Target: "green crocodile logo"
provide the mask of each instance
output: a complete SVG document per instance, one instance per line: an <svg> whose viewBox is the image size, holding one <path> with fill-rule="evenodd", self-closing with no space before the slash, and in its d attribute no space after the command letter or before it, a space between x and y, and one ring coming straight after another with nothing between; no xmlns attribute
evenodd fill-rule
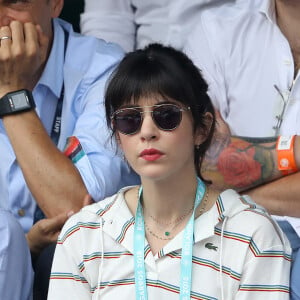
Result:
<svg viewBox="0 0 300 300"><path fill-rule="evenodd" d="M207 248L211 250L217 251L218 247L209 242L210 243L206 243L205 246Z"/></svg>

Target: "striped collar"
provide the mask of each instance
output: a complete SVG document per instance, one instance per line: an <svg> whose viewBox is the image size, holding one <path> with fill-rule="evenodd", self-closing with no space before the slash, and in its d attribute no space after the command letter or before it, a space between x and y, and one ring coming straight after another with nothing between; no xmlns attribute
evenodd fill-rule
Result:
<svg viewBox="0 0 300 300"><path fill-rule="evenodd" d="M133 253L133 247L134 225L135 220L126 203L124 197L124 193L131 187L127 187L120 190L117 194L102 201L92 206L88 206L83 210L91 210L103 219L103 231L131 253ZM220 194L216 202L211 209L196 219L195 224L195 230L194 234L196 243L208 238L214 235L216 226L223 221L225 217L229 218L247 209L259 209L263 212L262 208L258 208L250 198L240 196L239 194L232 190L226 190ZM167 243L158 256L165 255L181 249L182 245L182 238L183 232L180 232L177 236L168 243ZM151 252L148 244L145 248L145 257Z"/></svg>

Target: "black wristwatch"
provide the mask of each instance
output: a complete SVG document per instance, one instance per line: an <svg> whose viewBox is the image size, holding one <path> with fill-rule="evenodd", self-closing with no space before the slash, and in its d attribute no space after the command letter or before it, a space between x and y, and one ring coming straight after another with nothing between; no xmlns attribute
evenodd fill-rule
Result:
<svg viewBox="0 0 300 300"><path fill-rule="evenodd" d="M35 108L35 103L32 94L29 90L23 89L21 90L20 90L8 93L3 97L0 100L0 118L1 118L6 115L14 114L30 110Z"/></svg>

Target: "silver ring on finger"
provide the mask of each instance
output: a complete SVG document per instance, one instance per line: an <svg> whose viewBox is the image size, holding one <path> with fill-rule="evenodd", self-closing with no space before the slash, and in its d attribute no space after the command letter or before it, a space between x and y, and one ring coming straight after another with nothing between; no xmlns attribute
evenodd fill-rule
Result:
<svg viewBox="0 0 300 300"><path fill-rule="evenodd" d="M12 37L10 36L2 36L4 37L0 37L0 41L9 39L12 40Z"/></svg>

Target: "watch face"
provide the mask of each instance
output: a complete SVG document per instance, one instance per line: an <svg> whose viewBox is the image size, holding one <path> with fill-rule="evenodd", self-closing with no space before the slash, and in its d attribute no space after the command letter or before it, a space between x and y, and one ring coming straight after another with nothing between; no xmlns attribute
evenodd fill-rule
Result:
<svg viewBox="0 0 300 300"><path fill-rule="evenodd" d="M16 95L11 95L11 99L14 107L14 109L19 110L29 108L30 106L27 96L23 94L14 94Z"/></svg>

